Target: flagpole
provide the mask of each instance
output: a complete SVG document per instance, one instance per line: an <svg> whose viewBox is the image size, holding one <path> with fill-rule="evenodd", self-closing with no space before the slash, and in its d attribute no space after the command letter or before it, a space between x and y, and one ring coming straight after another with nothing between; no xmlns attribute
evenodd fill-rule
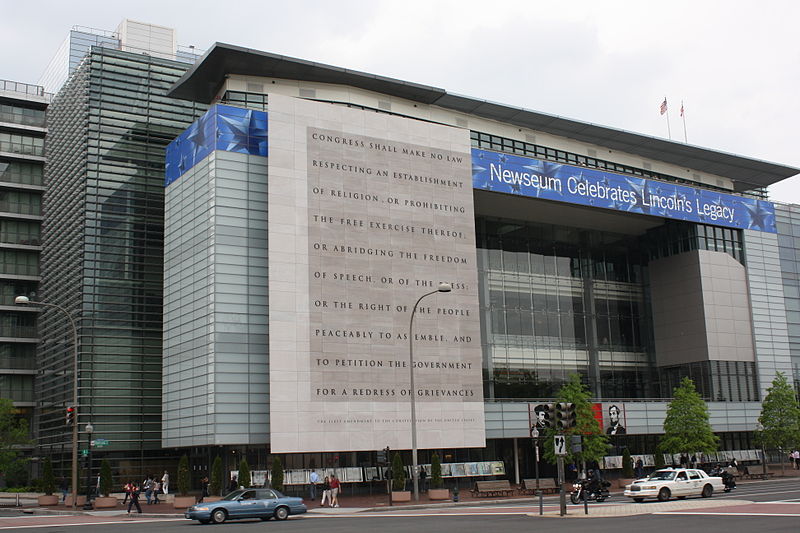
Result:
<svg viewBox="0 0 800 533"><path fill-rule="evenodd" d="M685 116L684 105L683 100L681 103L681 115L683 122L684 131L685 143L688 144L688 140L686 126Z"/></svg>
<svg viewBox="0 0 800 533"><path fill-rule="evenodd" d="M665 113L668 130L668 137L670 141L671 139L671 132L669 120L669 116L668 109L667 110ZM667 101L666 96L664 100L665 104L666 104Z"/></svg>

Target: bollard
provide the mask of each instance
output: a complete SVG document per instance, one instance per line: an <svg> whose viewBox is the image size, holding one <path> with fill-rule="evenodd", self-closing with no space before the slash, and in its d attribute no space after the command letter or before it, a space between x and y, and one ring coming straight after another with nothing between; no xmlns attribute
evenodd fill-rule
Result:
<svg viewBox="0 0 800 533"><path fill-rule="evenodd" d="M543 515L543 491L539 490L541 491L538 491L539 501L539 512L540 516Z"/></svg>
<svg viewBox="0 0 800 533"><path fill-rule="evenodd" d="M16 507L21 507L20 498L20 493L16 493Z"/></svg>
<svg viewBox="0 0 800 533"><path fill-rule="evenodd" d="M453 488L452 495L453 493L453 502L458 502L459 500L459 489L457 485Z"/></svg>
<svg viewBox="0 0 800 533"><path fill-rule="evenodd" d="M583 492L584 510L586 515L588 515L588 500L585 489Z"/></svg>

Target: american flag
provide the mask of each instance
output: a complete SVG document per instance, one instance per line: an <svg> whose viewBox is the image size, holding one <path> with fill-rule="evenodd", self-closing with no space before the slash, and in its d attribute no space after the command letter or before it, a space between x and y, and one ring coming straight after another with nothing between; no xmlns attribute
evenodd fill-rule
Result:
<svg viewBox="0 0 800 533"><path fill-rule="evenodd" d="M683 117L684 117L684 108L683 101L681 107L680 112L680 116Z"/></svg>
<svg viewBox="0 0 800 533"><path fill-rule="evenodd" d="M660 109L660 114L663 115L667 112L667 101L666 96L664 100L661 104Z"/></svg>

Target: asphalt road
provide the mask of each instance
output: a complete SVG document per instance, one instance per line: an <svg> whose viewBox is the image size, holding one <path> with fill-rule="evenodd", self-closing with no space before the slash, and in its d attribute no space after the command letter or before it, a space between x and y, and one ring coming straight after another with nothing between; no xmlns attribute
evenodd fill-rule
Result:
<svg viewBox="0 0 800 533"><path fill-rule="evenodd" d="M52 516L0 517L0 530L97 533L158 532L190 532L194 531L239 533L260 532L303 533L307 532L348 533L363 531L386 533L487 533L498 532L619 533L627 532L668 533L730 533L734 531L744 533L800 533L800 479L744 484L730 494L719 494L708 500L689 499L693 508L668 510L656 503L634 504L616 495L608 504L590 504L590 518L582 518L582 507L569 504L569 518L541 517L535 514L539 508L530 502L510 502L496 505L353 513L341 510L336 514L309 513L283 522L241 521L206 526L183 519L167 518L92 516ZM611 512L659 513L624 516L600 517L602 507ZM546 508L553 509L557 499L546 498ZM700 501L702 508L695 507Z"/></svg>

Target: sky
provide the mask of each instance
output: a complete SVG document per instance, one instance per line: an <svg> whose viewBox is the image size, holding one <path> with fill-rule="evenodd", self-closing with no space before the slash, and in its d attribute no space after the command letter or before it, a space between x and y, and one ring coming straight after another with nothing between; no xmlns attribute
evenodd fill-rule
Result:
<svg viewBox="0 0 800 533"><path fill-rule="evenodd" d="M454 93L648 135L800 168L795 122L800 116L800 40L797 36L800 3L795 0L672 0L668 2L633 1L447 0L332 0L188 1L0 0L0 79L36 83L70 29L76 25L113 31L124 18L176 28L178 43L206 49L217 41L438 87ZM771 200L800 204L800 179L799 175L770 188ZM662 116L658 109L666 97L668 112ZM682 102L686 117L679 115Z"/></svg>

